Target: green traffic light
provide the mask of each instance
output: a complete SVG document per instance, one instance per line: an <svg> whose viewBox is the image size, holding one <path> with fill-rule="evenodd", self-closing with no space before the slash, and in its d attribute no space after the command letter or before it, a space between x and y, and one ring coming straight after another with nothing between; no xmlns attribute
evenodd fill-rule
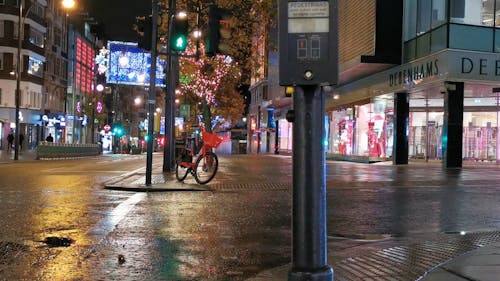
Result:
<svg viewBox="0 0 500 281"><path fill-rule="evenodd" d="M187 38L189 33L188 26L188 19L186 15L182 15L178 14L180 15L176 15L172 24L172 32L170 40L171 50L176 51L182 52L186 49L188 42Z"/></svg>
<svg viewBox="0 0 500 281"><path fill-rule="evenodd" d="M179 50L184 50L186 47L186 40L182 37L178 37L176 41L175 48Z"/></svg>

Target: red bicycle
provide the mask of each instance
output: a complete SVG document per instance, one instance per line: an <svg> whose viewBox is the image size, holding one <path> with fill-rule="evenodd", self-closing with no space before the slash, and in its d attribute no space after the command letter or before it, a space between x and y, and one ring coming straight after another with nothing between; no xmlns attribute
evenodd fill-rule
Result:
<svg viewBox="0 0 500 281"><path fill-rule="evenodd" d="M202 127L202 137L203 143L194 163L193 159L196 154L194 146L189 144L188 140L182 153L176 162L176 177L178 181L183 181L187 176L190 172L194 177L197 183L202 184L206 184L214 178L218 168L218 157L212 150L218 147L222 143L223 139L212 133L206 132Z"/></svg>

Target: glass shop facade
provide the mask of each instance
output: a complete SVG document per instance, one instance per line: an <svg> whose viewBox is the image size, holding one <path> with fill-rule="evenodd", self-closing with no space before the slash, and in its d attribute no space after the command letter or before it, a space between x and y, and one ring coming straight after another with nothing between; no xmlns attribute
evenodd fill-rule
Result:
<svg viewBox="0 0 500 281"><path fill-rule="evenodd" d="M500 0L431 0L419 1L409 0L404 2L403 51L403 64L396 66L336 88L332 99L327 100L328 133L325 143L327 154L339 156L353 156L384 160L399 158L448 161L455 157L454 163L446 166L461 166L462 161L496 162L500 160L499 122L500 114ZM406 141L396 143L398 136ZM398 124L405 123L402 128Z"/></svg>

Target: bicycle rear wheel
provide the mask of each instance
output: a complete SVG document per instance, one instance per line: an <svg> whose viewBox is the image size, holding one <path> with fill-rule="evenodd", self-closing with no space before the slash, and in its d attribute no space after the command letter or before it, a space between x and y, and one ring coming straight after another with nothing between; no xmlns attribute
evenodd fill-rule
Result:
<svg viewBox="0 0 500 281"><path fill-rule="evenodd" d="M215 153L211 152L207 152L205 156L200 155L196 161L195 170L194 176L196 181L200 184L205 184L213 179L217 171L218 167L218 159Z"/></svg>
<svg viewBox="0 0 500 281"><path fill-rule="evenodd" d="M181 159L178 159L176 162L176 177L178 181L182 181L186 178L189 171L189 168L185 167L182 165L181 164Z"/></svg>

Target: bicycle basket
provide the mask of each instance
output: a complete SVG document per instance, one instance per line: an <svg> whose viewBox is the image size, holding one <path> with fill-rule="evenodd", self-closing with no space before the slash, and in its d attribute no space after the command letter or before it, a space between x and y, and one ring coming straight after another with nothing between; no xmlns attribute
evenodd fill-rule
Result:
<svg viewBox="0 0 500 281"><path fill-rule="evenodd" d="M216 134L210 133L209 133L205 131L202 135L204 145L214 148L216 148L222 143L223 139L218 137Z"/></svg>

